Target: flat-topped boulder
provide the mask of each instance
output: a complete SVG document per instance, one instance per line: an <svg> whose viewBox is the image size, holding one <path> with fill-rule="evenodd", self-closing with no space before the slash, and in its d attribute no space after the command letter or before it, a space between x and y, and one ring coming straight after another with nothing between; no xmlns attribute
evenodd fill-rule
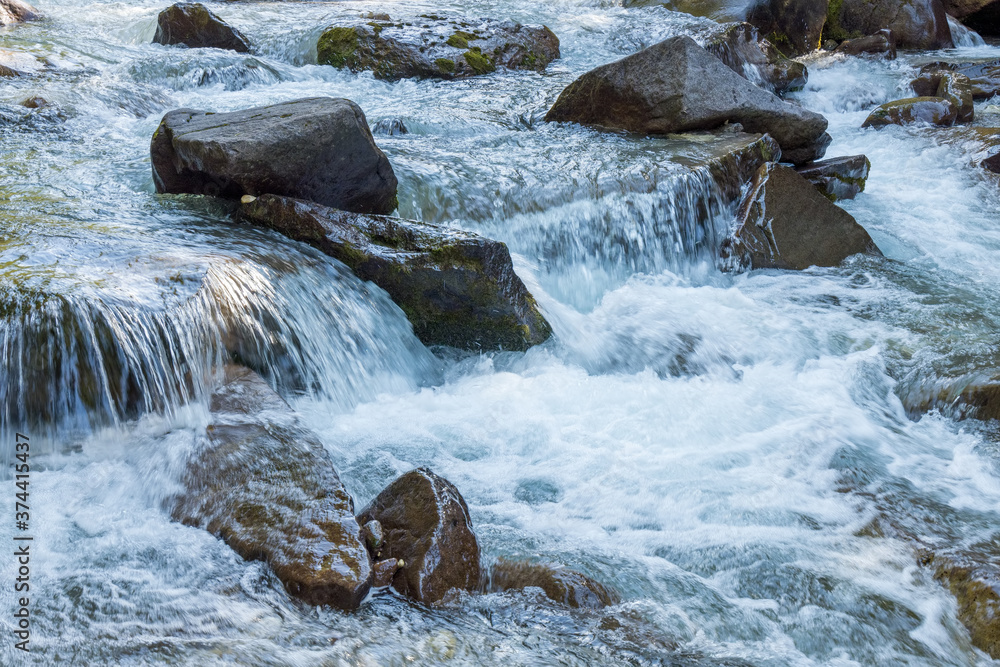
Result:
<svg viewBox="0 0 1000 667"><path fill-rule="evenodd" d="M40 14L37 9L21 0L0 0L0 27L11 25L40 18Z"/></svg>
<svg viewBox="0 0 1000 667"><path fill-rule="evenodd" d="M895 34L889 29L883 29L875 34L842 41L834 50L837 53L858 56L880 56L888 60L894 60L897 56Z"/></svg>
<svg viewBox="0 0 1000 667"><path fill-rule="evenodd" d="M244 195L275 194L312 200L323 205L360 213L391 213L397 206L397 180L388 159L375 143L362 110L352 100L318 97L228 113L216 113L187 109L173 110L164 116L151 141L151 156L156 192L202 194L238 199Z"/></svg>
<svg viewBox="0 0 1000 667"><path fill-rule="evenodd" d="M346 264L362 279L371 281L386 291L408 316L416 334L426 344L439 344L468 349L491 349L522 350L546 340L552 334L536 303L514 271L507 247L502 243L453 228L383 216L352 214L305 201L267 194L256 199L248 198L241 208L241 219L277 230L291 238L308 243Z"/></svg>
<svg viewBox="0 0 1000 667"><path fill-rule="evenodd" d="M245 53L250 51L249 42L238 30L230 26L203 5L199 3L183 2L172 5L159 13L157 20L157 29L153 39L154 43L165 45L182 45L192 48L204 48L208 47L226 49Z"/></svg>
<svg viewBox="0 0 1000 667"><path fill-rule="evenodd" d="M865 155L854 155L837 157L804 165L796 170L801 175L814 185L822 194L832 201L856 198L857 194L864 191L866 180L870 171L870 162Z"/></svg>
<svg viewBox="0 0 1000 667"><path fill-rule="evenodd" d="M548 64L560 55L558 38L546 26L525 26L514 22L485 19L450 20L437 17L423 17L417 22L393 21L387 16L328 27L317 42L317 60L319 64L349 69L354 72L369 71L377 78L391 80L406 78L428 78L455 79L487 74L498 69L543 71Z"/></svg>
<svg viewBox="0 0 1000 667"><path fill-rule="evenodd" d="M679 36L664 41L618 61L602 66L583 75L564 90L546 116L546 121L571 122L647 134L665 134L717 128L727 123L738 123L748 132L769 133L780 145L784 160L798 164L820 159L832 138L825 132L828 123L823 116L789 103L747 81L687 36Z"/></svg>
<svg viewBox="0 0 1000 667"><path fill-rule="evenodd" d="M750 269L771 268L800 270L813 266L835 266L851 255L859 253L881 254L866 230L849 214L818 192L812 184L792 169L775 163L770 163L760 167L738 211L736 231L723 245L723 259L730 268Z"/></svg>
<svg viewBox="0 0 1000 667"><path fill-rule="evenodd" d="M918 97L898 100L881 105L871 112L861 127L873 127L877 129L891 125L901 125L922 124L940 126L950 126L955 124L959 113L959 107L951 99L939 97Z"/></svg>
<svg viewBox="0 0 1000 667"><path fill-rule="evenodd" d="M756 85L779 95L802 87L807 83L808 73L804 65L788 58L768 40L761 37L756 27L746 22L721 25L710 33L703 43L704 48L717 57L735 72Z"/></svg>
<svg viewBox="0 0 1000 667"><path fill-rule="evenodd" d="M358 607L372 585L372 565L354 513L354 502L341 482L329 456L314 434L300 426L291 409L258 375L243 367L226 368L226 383L211 396L212 421L203 446L192 456L182 481L184 488L171 512L174 520L205 529L222 539L244 559L266 561L290 594L314 605L331 605L347 611Z"/></svg>
<svg viewBox="0 0 1000 667"><path fill-rule="evenodd" d="M833 39L839 41L873 35L884 29L890 29L895 37L896 47L904 49L931 49L952 48L954 45L942 0L837 0L829 3L829 10L823 34L825 39Z"/></svg>

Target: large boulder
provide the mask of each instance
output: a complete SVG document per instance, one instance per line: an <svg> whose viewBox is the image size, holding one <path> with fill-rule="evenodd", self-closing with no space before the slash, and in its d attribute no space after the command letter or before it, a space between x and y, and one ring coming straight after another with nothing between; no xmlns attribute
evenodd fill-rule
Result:
<svg viewBox="0 0 1000 667"><path fill-rule="evenodd" d="M920 71L921 76L914 81L914 85L929 85L927 84L918 84L925 74L934 74L948 71L963 75L968 78L972 96L974 100L988 99L1000 93L1000 60L980 63L956 63L936 62L923 66Z"/></svg>
<svg viewBox="0 0 1000 667"><path fill-rule="evenodd" d="M771 268L801 270L813 266L835 266L851 255L865 252L881 254L868 234L848 213L831 202L808 181L793 170L774 162L761 167L738 211L736 231L723 245L723 259L730 268Z"/></svg>
<svg viewBox="0 0 1000 667"><path fill-rule="evenodd" d="M816 187L818 191L832 201L848 199L853 199L859 192L863 192L870 169L870 162L865 155L855 155L853 156L843 156L807 164L795 170L802 176Z"/></svg>
<svg viewBox="0 0 1000 667"><path fill-rule="evenodd" d="M354 513L353 501L340 480L322 443L310 432L300 426L288 405L258 376L246 368L228 367L225 384L211 398L212 423L207 430L207 442L190 460L183 482L184 487L171 514L175 520L205 529L223 539L235 551L248 560L262 560L270 566L289 593L313 605L332 605L349 611L358 607L372 585L372 565Z"/></svg>
<svg viewBox="0 0 1000 667"><path fill-rule="evenodd" d="M355 103L345 99L318 97L228 113L212 113L188 109L173 110L164 116L151 141L152 168L157 192L205 194L232 198L269 193L309 199L324 205L361 213L389 213L397 207L397 180L387 158L375 144L364 114Z"/></svg>
<svg viewBox="0 0 1000 667"><path fill-rule="evenodd" d="M786 102L744 79L687 36L677 36L618 61L602 66L583 75L564 90L546 116L547 121L572 122L650 134L664 134L716 128L726 123L738 123L749 132L770 134L780 145L784 160L799 164L821 158L831 138L826 132L827 122L823 116Z"/></svg>
<svg viewBox="0 0 1000 667"><path fill-rule="evenodd" d="M761 38L757 28L746 22L721 25L710 33L703 43L704 48L716 56L735 72L755 84L779 95L802 87L807 83L808 72L804 65L788 58L766 39Z"/></svg>
<svg viewBox="0 0 1000 667"><path fill-rule="evenodd" d="M159 13L157 21L157 29L153 39L154 43L166 45L184 45L192 48L209 47L232 50L245 53L250 51L249 41L238 31L224 22L202 4L183 2L172 5Z"/></svg>
<svg viewBox="0 0 1000 667"><path fill-rule="evenodd" d="M387 558L404 562L392 579L392 588L416 600L427 603L438 602L453 590L477 591L481 577L480 552L466 503L454 485L426 468L418 468L399 477L381 492L357 517L362 524L377 519L385 533L380 552Z"/></svg>
<svg viewBox="0 0 1000 667"><path fill-rule="evenodd" d="M0 0L0 27L32 20L39 18L40 14L37 9L21 0Z"/></svg>
<svg viewBox="0 0 1000 667"><path fill-rule="evenodd" d="M522 590L528 587L540 588L550 599L574 608L584 608L599 609L620 602L620 598L615 591L582 574L559 565L541 564L501 559L490 570L490 579L487 590L494 591Z"/></svg>
<svg viewBox="0 0 1000 667"><path fill-rule="evenodd" d="M414 333L426 344L440 344L469 349L491 349L524 350L547 339L552 333L535 302L513 270L510 256L505 244L455 229L383 216L353 214L294 199L270 195L253 199L248 196L240 211L242 218L255 224L270 227L294 239L306 242L348 265L360 278L377 283L404 310L414 327Z"/></svg>
<svg viewBox="0 0 1000 667"><path fill-rule="evenodd" d="M942 0L834 0L829 3L829 10L824 32L824 39L844 40L873 35L886 28L893 32L897 47L905 49L927 49L950 48L954 45Z"/></svg>
<svg viewBox="0 0 1000 667"><path fill-rule="evenodd" d="M862 127L882 128L891 125L929 124L939 126L952 126L958 118L959 108L951 99L939 97L916 97L886 103L873 110L863 123Z"/></svg>
<svg viewBox="0 0 1000 667"><path fill-rule="evenodd" d="M553 60L559 57L559 39L545 26L525 26L510 21L480 20L449 20L429 17L416 23L394 22L386 16L381 19L331 26L320 37L317 43L317 63L355 71L370 71L378 78L390 80L405 78L462 78L490 73L498 68L542 71Z"/></svg>
<svg viewBox="0 0 1000 667"><path fill-rule="evenodd" d="M827 19L829 0L757 0L747 9L747 21L756 26L767 39L786 52L796 55L808 53L820 48L823 29Z"/></svg>

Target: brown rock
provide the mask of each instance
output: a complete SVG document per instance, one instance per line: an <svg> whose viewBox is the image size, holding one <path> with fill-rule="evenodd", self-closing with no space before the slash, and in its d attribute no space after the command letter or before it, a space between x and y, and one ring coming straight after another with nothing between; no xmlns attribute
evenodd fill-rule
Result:
<svg viewBox="0 0 1000 667"><path fill-rule="evenodd" d="M40 14L37 9L26 3L19 0L0 0L0 27L32 20L39 18Z"/></svg>
<svg viewBox="0 0 1000 667"><path fill-rule="evenodd" d="M402 561L390 558L373 563L373 581L372 586L378 588L383 588L390 585L396 573L403 566Z"/></svg>
<svg viewBox="0 0 1000 667"><path fill-rule="evenodd" d="M244 53L249 52L249 43L239 31L231 27L200 3L183 2L172 5L159 13L157 30L153 39L154 43L166 45L183 45L192 48L215 48L226 49Z"/></svg>
<svg viewBox="0 0 1000 667"><path fill-rule="evenodd" d="M825 196L832 201L847 199L852 199L860 192L864 191L866 180L870 170L870 162L866 156L860 155L839 157L811 163L795 170L810 182Z"/></svg>
<svg viewBox="0 0 1000 667"><path fill-rule="evenodd" d="M614 591L580 573L558 565L547 565L501 559L491 569L488 590L493 591L519 590L529 587L541 588L550 599L574 608L586 608L597 609L620 603L620 596Z"/></svg>
<svg viewBox="0 0 1000 667"><path fill-rule="evenodd" d="M451 590L476 591L480 582L480 553L466 503L454 486L428 469L420 468L403 475L390 484L357 517L362 524L377 519L385 530L385 542L382 553L391 559L402 560L404 564L391 581L394 589L421 602L432 603L440 600Z"/></svg>
<svg viewBox="0 0 1000 667"><path fill-rule="evenodd" d="M944 584L958 600L958 618L969 631L972 644L996 659L1000 659L1000 564L995 560L986 559L982 555L964 554L936 554L933 559L936 579Z"/></svg>
<svg viewBox="0 0 1000 667"><path fill-rule="evenodd" d="M950 126L954 124L958 116L959 108L952 100L938 97L918 97L894 101L882 105L875 109L863 123L862 127L869 127L880 128L890 125L906 125L920 123L942 126Z"/></svg>
<svg viewBox="0 0 1000 667"><path fill-rule="evenodd" d="M827 19L829 0L758 0L747 9L747 21L757 27L765 37L771 41L779 48L792 55L800 55L809 53L820 48L823 29Z"/></svg>
<svg viewBox="0 0 1000 667"><path fill-rule="evenodd" d="M920 70L921 74L936 73L944 71L951 71L968 77L971 89L972 96L974 100L988 99L1000 93L1000 61L992 61L977 63L958 63L936 62L925 65ZM925 91L931 84L926 82L921 85L921 91ZM918 95L923 95L923 92L918 92Z"/></svg>
<svg viewBox="0 0 1000 667"><path fill-rule="evenodd" d="M835 52L858 56L863 55L883 55L888 60L893 60L897 57L895 36L891 30L884 29L873 35L843 41L836 47Z"/></svg>

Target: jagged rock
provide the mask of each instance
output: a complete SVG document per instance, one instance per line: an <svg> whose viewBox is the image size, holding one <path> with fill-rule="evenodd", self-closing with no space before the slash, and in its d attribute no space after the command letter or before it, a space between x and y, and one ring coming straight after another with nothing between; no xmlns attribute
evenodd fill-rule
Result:
<svg viewBox="0 0 1000 667"><path fill-rule="evenodd" d="M881 254L868 234L847 212L833 204L808 181L793 170L775 163L761 166L738 210L736 231L723 245L723 259L731 268L774 268L799 270L814 266L835 266L851 255L864 252Z"/></svg>
<svg viewBox="0 0 1000 667"><path fill-rule="evenodd" d="M865 185L870 169L870 162L865 155L844 156L810 163L795 170L810 182L825 196L832 201L852 199L860 192L864 191Z"/></svg>
<svg viewBox="0 0 1000 667"><path fill-rule="evenodd" d="M488 590L493 591L521 590L527 587L541 588L550 599L574 608L584 608L599 609L620 602L620 598L616 592L580 573L558 565L547 565L501 559L491 568Z"/></svg>
<svg viewBox="0 0 1000 667"><path fill-rule="evenodd" d="M0 27L37 19L40 18L40 13L32 6L20 0L0 0Z"/></svg>
<svg viewBox="0 0 1000 667"><path fill-rule="evenodd" d="M769 41L760 37L756 27L747 22L721 25L703 43L704 48L715 55L734 71L751 82L776 94L780 94L803 87L807 83L808 73L806 67L802 64L786 57Z"/></svg>
<svg viewBox="0 0 1000 667"><path fill-rule="evenodd" d="M829 0L758 0L747 9L747 21L756 26L767 39L786 52L796 55L806 54L820 48L823 28L827 19Z"/></svg>
<svg viewBox="0 0 1000 667"><path fill-rule="evenodd" d="M896 41L892 30L884 29L873 35L843 41L836 47L835 52L858 56L863 55L882 55L888 60L893 60L897 57L896 48Z"/></svg>
<svg viewBox="0 0 1000 667"><path fill-rule="evenodd" d="M954 124L958 116L959 108L952 100L939 97L917 97L890 102L882 105L872 111L861 127L869 127L880 128L890 125L907 125L917 123L922 123L940 126L950 126Z"/></svg>
<svg viewBox="0 0 1000 667"><path fill-rule="evenodd" d="M935 569L935 578L944 584L956 598L958 605L958 617L969 631L972 644L995 659L1000 659L1000 562L969 553L942 554L934 554L932 565Z"/></svg>
<svg viewBox="0 0 1000 667"><path fill-rule="evenodd" d="M988 99L1000 93L1000 60L982 63L954 63L936 62L923 66L920 71L921 75L937 73L944 71L949 71L964 75L968 78L973 100ZM923 77L918 77L919 81Z"/></svg>
<svg viewBox="0 0 1000 667"><path fill-rule="evenodd" d="M268 193L303 198L344 210L367 213L388 213L395 210L397 181L387 158L375 144L362 110L351 100L322 97L310 98L264 107L228 113L212 113L187 109L171 111L165 115L152 139L151 152L154 179L157 192L203 194L233 198Z"/></svg>
<svg viewBox="0 0 1000 667"><path fill-rule="evenodd" d="M244 203L240 214L245 220L277 230L291 238L307 242L348 265L360 278L372 281L386 291L409 317L416 334L425 344L443 344L462 348L524 350L547 339L551 332L535 302L513 270L509 253L504 244L459 230L383 216L356 215L295 199L266 195Z"/></svg>
<svg viewBox="0 0 1000 667"><path fill-rule="evenodd" d="M480 20L451 20L427 17L418 23L394 22L386 16L379 19L329 27L320 37L317 44L317 63L355 71L371 71L376 78L391 80L406 78L431 78L452 79L487 74L500 67L513 70L523 69L541 71L553 60L559 57L559 39L545 26L524 26L510 21Z"/></svg>
<svg viewBox="0 0 1000 667"><path fill-rule="evenodd" d="M573 122L651 134L663 134L717 128L726 123L739 123L746 131L770 134L780 144L784 160L799 164L821 158L831 138L826 132L827 122L824 117L786 102L742 78L686 35L667 40L618 61L602 66L583 75L564 90L546 116L547 121Z"/></svg>
<svg viewBox="0 0 1000 667"><path fill-rule="evenodd" d="M245 53L250 51L249 42L238 30L230 26L200 3L181 2L173 5L160 12L157 21L157 29L153 39L154 43L165 45L183 45L193 48L201 47L226 49Z"/></svg>
<svg viewBox="0 0 1000 667"><path fill-rule="evenodd" d="M824 30L824 38L837 40L854 39L875 34L883 29L890 29L894 34L897 47L905 49L926 49L949 48L954 46L942 0L835 0L830 2L827 20Z"/></svg>
<svg viewBox="0 0 1000 667"><path fill-rule="evenodd" d="M248 560L263 560L271 567L289 593L311 604L332 605L345 610L356 609L371 587L372 566L354 512L353 500L344 488L322 443L310 432L300 426L288 405L258 376L246 368L230 367L226 373L226 384L213 394L210 404L213 420L207 431L207 443L189 462L181 493L171 514L175 520L205 529L223 539L235 551Z"/></svg>
<svg viewBox="0 0 1000 667"><path fill-rule="evenodd" d="M402 560L403 564L393 578L392 585L396 590L421 602L432 603L440 600L451 590L475 591L479 586L481 574L479 548L465 501L451 483L424 467L404 474L389 485L357 517L361 523L377 519L386 531L383 552L388 558Z"/></svg>

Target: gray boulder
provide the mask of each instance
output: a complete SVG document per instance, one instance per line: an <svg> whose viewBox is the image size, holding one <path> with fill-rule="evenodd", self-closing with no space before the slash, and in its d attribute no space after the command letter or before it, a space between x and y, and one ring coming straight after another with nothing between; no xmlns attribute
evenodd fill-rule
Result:
<svg viewBox="0 0 1000 667"><path fill-rule="evenodd" d="M757 0L747 9L747 21L755 26L771 41L779 48L792 55L801 55L819 49L821 44L823 29L827 19L829 0Z"/></svg>
<svg viewBox="0 0 1000 667"><path fill-rule="evenodd" d="M547 339L552 331L514 270L505 244L459 230L391 217L353 214L294 199L268 195L243 203L240 217L255 224L270 227L294 239L306 242L348 265L361 279L372 281L387 292L409 317L415 333L425 344L440 344L469 349L489 349L524 350Z"/></svg>
<svg viewBox="0 0 1000 667"><path fill-rule="evenodd" d="M881 29L890 29L895 37L897 47L905 49L929 49L950 48L954 46L942 0L841 0L831 3L823 38L837 40L854 39L878 33Z"/></svg>
<svg viewBox="0 0 1000 667"><path fill-rule="evenodd" d="M980 63L956 63L936 62L923 66L920 71L921 75L914 83L915 87L921 85L918 95L936 93L922 92L927 90L926 86L934 84L919 83L925 74L935 74L948 71L963 75L968 78L972 96L974 100L988 99L1000 93L1000 60Z"/></svg>
<svg viewBox="0 0 1000 667"><path fill-rule="evenodd" d="M891 29L882 29L878 33L864 37L845 40L834 49L835 52L858 56L867 55L879 55L888 60L893 60L897 57L895 36Z"/></svg>
<svg viewBox="0 0 1000 667"><path fill-rule="evenodd" d="M800 164L821 158L831 139L826 132L827 122L823 116L786 102L749 82L685 35L669 39L616 62L602 66L583 75L564 90L546 116L546 121L571 122L649 134L664 134L717 128L726 123L739 123L747 132L768 133L779 143L784 160Z"/></svg>
<svg viewBox="0 0 1000 667"><path fill-rule="evenodd" d="M855 198L858 193L864 191L866 180L870 171L870 162L865 155L855 155L853 156L844 156L807 164L795 170L802 176L816 187L818 191L832 201Z"/></svg>
<svg viewBox="0 0 1000 667"><path fill-rule="evenodd" d="M190 459L183 481L184 488L171 513L175 520L210 531L246 559L266 561L291 595L315 605L332 605L345 610L357 609L372 585L372 565L354 514L353 501L341 482L321 441L298 424L290 407L258 376L246 368L228 367L225 385L213 394L210 406L213 420L207 431L207 444Z"/></svg>
<svg viewBox="0 0 1000 667"><path fill-rule="evenodd" d="M226 49L245 53L250 51L249 43L239 31L231 27L200 3L181 2L173 5L160 12L157 21L157 29L153 39L154 43L166 45L183 45L193 48L208 47Z"/></svg>
<svg viewBox="0 0 1000 667"><path fill-rule="evenodd" d="M367 213L388 213L395 210L397 181L387 158L375 144L362 109L349 100L321 97L305 99L259 108L228 113L212 113L187 109L171 111L164 116L151 141L152 168L157 192L204 194L231 198L268 193L299 197L344 210Z"/></svg>
<svg viewBox="0 0 1000 667"><path fill-rule="evenodd" d="M802 87L806 84L808 76L807 68L802 64L786 57L773 44L761 37L756 27L747 22L722 25L713 31L703 42L704 48L717 57L734 71L756 85L779 95Z"/></svg>
<svg viewBox="0 0 1000 667"><path fill-rule="evenodd" d="M349 69L354 72L371 71L376 78L391 80L406 78L430 78L453 79L487 74L498 69L543 71L550 62L559 57L559 39L545 26L525 26L510 21L480 20L451 20L427 17L417 23L393 22L387 15L374 20L330 27L320 37L317 43L317 60L319 64Z"/></svg>
<svg viewBox="0 0 1000 667"><path fill-rule="evenodd" d="M865 120L862 127L869 127L880 128L892 125L927 124L941 126L950 126L954 124L958 116L959 108L951 99L939 97L918 97L894 101L882 105L875 109Z"/></svg>
<svg viewBox="0 0 1000 667"><path fill-rule="evenodd" d="M775 163L761 166L739 208L736 231L723 245L723 260L729 268L748 269L772 268L800 270L813 266L835 266L849 256L864 252L881 254L868 234L848 213L831 202L808 181L793 170Z"/></svg>
<svg viewBox="0 0 1000 667"><path fill-rule="evenodd" d="M40 14L37 9L21 0L0 0L0 27L7 26L39 18Z"/></svg>

